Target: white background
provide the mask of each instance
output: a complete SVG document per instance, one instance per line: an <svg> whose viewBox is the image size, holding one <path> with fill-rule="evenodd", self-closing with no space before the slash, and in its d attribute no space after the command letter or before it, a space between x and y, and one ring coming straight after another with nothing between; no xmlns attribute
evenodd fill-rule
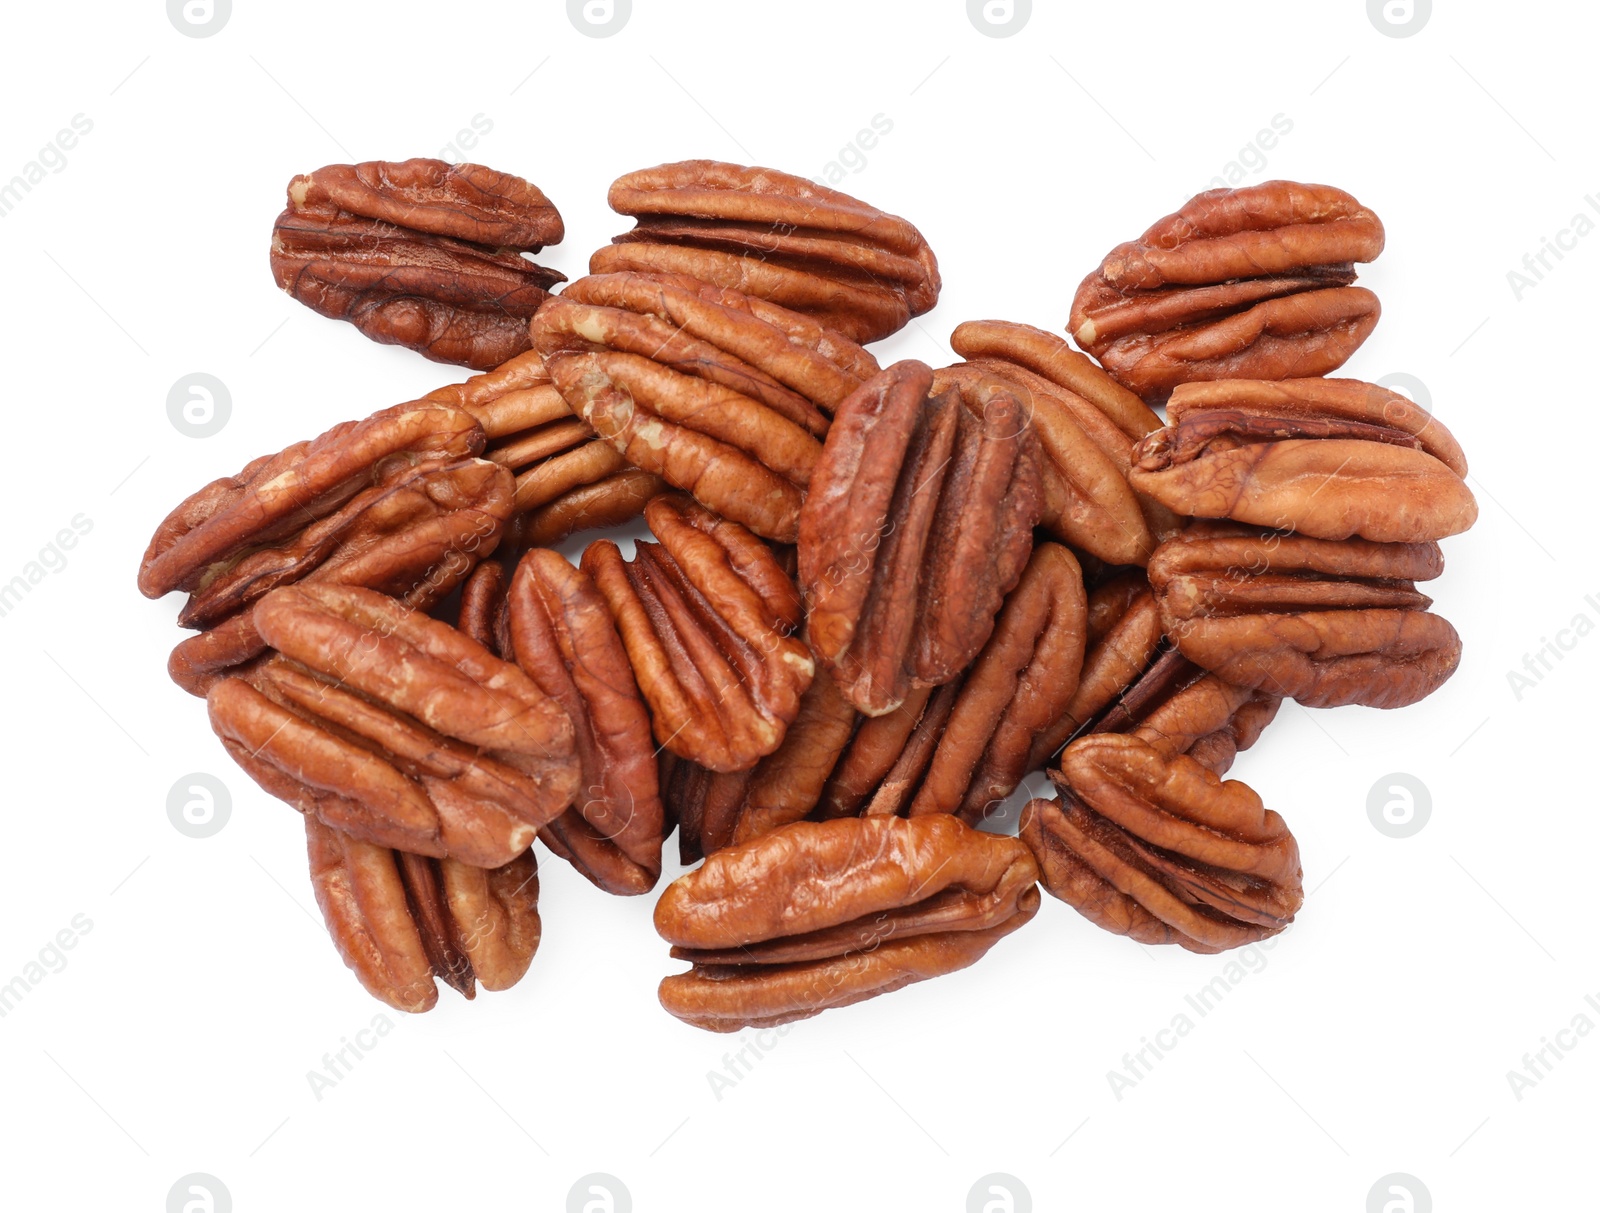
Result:
<svg viewBox="0 0 1600 1213"><path fill-rule="evenodd" d="M1362 1L1044 3L1014 37L981 36L958 0L785 4L640 0L616 37L584 37L554 0L356 3L236 0L228 26L204 40L178 35L158 0L6 6L0 182L82 113L94 128L0 223L9 441L0 581L10 580L80 513L93 528L0 624L7 695L8 804L0 983L18 974L80 913L93 927L0 1023L5 1207L160 1211L181 1174L218 1176L238 1210L559 1209L585 1172L617 1176L639 1210L961 1209L980 1175L1014 1175L1038 1209L1361 1210L1380 1175L1415 1175L1439 1210L1592 1209L1600 1032L1586 1038L1518 1101L1505 1075L1596 999L1594 693L1600 638L1585 636L1519 700L1507 674L1580 613L1600 624L1589 431L1599 236L1587 235L1517 300L1506 275L1600 196L1593 124L1593 5L1443 2L1413 38L1378 33ZM993 316L1062 329L1075 285L1104 253L1209 184L1279 114L1293 125L1242 180L1279 176L1341 185L1381 214L1389 248L1361 278L1383 298L1384 318L1345 373L1416 375L1468 453L1483 514L1431 591L1466 640L1460 673L1429 701L1399 712L1285 710L1235 771L1286 816L1300 842L1309 897L1297 923L1211 1014L1119 1101L1106 1078L1229 963L1105 935L1055 901L974 969L798 1025L718 1099L707 1077L740 1042L679 1025L656 1006L655 983L675 967L649 925L653 898L612 900L551 859L541 864L545 941L521 986L409 1019L370 1000L339 962L312 903L298 818L230 766L196 702L164 677L179 600L143 601L133 579L148 533L180 497L258 455L462 376L301 308L272 286L266 244L289 177L329 162L439 154L480 113L493 124L471 157L538 182L563 210L569 238L540 259L577 277L590 251L629 225L603 205L608 182L633 167L704 155L818 175L880 113L894 126L841 186L920 225L945 273L941 306L874 352L941 362L958 321ZM167 421L167 389L194 370L217 375L232 392L232 419L214 438L187 438ZM167 821L167 791L191 771L216 774L232 792L232 819L214 838L186 838ZM1432 818L1414 838L1387 838L1367 819L1368 790L1395 771L1430 789ZM337 1087L315 1098L305 1075L382 1011L395 1027Z"/></svg>

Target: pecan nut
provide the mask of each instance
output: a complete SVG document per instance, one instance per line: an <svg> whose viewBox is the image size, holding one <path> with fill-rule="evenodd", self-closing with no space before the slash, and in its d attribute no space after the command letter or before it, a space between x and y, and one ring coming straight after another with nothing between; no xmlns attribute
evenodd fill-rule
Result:
<svg viewBox="0 0 1600 1213"><path fill-rule="evenodd" d="M555 208L535 185L478 165L415 160L328 166L289 182L287 207L275 222L271 253L272 272L280 288L322 315L349 321L373 341L406 346L433 360L488 370L530 347L525 324L564 276L522 257L562 238L564 226Z"/></svg>
<svg viewBox="0 0 1600 1213"><path fill-rule="evenodd" d="M1438 578L1444 567L1437 543L1378 543L1362 540L1333 541L1258 531L1230 524L1198 524L1161 547L1151 561L1150 576L1168 633L1188 659L1233 683L1296 699L1305 706L1326 707L1355 703L1384 708L1404 706L1428 696L1454 673L1461 656L1461 639L1447 620L1426 610L1432 599L1416 590L1415 581Z"/></svg>
<svg viewBox="0 0 1600 1213"><path fill-rule="evenodd" d="M936 304L941 280L933 252L914 225L844 194L777 170L701 160L667 164L627 174L613 183L607 198L614 211L636 217L637 226L591 256L590 273L630 270L681 273L749 293L811 316L860 343L888 336Z"/></svg>
<svg viewBox="0 0 1600 1213"><path fill-rule="evenodd" d="M1222 518L1294 531L1320 539L1360 537L1381 542L1409 543L1442 538L1468 529L1477 518L1477 505L1463 479L1467 470L1462 450L1446 428L1407 398L1384 388L1354 380L1302 379L1278 383L1250 380L1186 385L1175 391L1168 408L1169 426L1148 436L1135 448L1131 483L1179 513L1193 517Z"/></svg>
<svg viewBox="0 0 1600 1213"><path fill-rule="evenodd" d="M862 348L806 318L761 300L681 276L617 273L583 278L542 307L532 327L534 341L563 397L623 459L691 494L711 508L771 539L792 543L801 500L817 460L832 409L878 368Z"/></svg>
<svg viewBox="0 0 1600 1213"><path fill-rule="evenodd" d="M485 867L498 867L528 848L537 830L571 805L579 789L579 769L569 717L527 675L455 629L370 590L326 585L297 585L274 591L253 608L254 623L264 640L281 654L242 677L223 678L207 694L212 725L231 755L263 789L327 824L375 844Z"/></svg>
<svg viewBox="0 0 1600 1213"><path fill-rule="evenodd" d="M838 678L848 700L866 715L882 715L901 704L914 685L942 685L971 663L988 638L1003 597L1017 583L1032 547L1032 529L1042 511L1038 443L1021 402L1002 382L961 377L945 385L922 363L905 360L858 388L838 409L800 518L799 569L808 607L808 640L818 659Z"/></svg>
<svg viewBox="0 0 1600 1213"><path fill-rule="evenodd" d="M801 615L798 591L769 548L742 526L711 513L685 496L659 496L646 507L645 518L658 543L637 542L630 562L610 540L595 540L583 554L581 565L606 599L652 717L656 740L674 753L716 771L743 771L779 747L816 669L810 653L796 635Z"/></svg>
<svg viewBox="0 0 1600 1213"><path fill-rule="evenodd" d="M478 984L489 990L507 990L524 976L540 941L541 925L537 910L538 880L533 852L527 850L502 866L490 869L476 868L449 858L431 859L362 841L307 816L305 821L312 888L337 951L370 994L398 1010L414 1013L429 1011L437 1002L437 977L471 1000Z"/></svg>
<svg viewBox="0 0 1600 1213"><path fill-rule="evenodd" d="M1354 263L1374 260L1383 249L1384 230L1376 215L1344 191L1325 186L1275 181L1235 190L1213 190L1195 196L1177 212L1158 221L1136 241L1120 245L1078 286L1067 330L1118 381L1151 403L1161 403L1178 384L1199 380L1242 378L1281 379L1325 375L1341 366L1375 327L1380 311L1376 295L1355 285Z"/></svg>
<svg viewBox="0 0 1600 1213"><path fill-rule="evenodd" d="M952 817L938 815L914 819L883 818L794 823L710 856L701 867L670 884L655 907L655 928L693 968L662 980L659 999L671 1014L695 1026L719 1032L787 1023L968 966L1038 912L1037 868L1026 847L1016 839L976 832Z"/></svg>

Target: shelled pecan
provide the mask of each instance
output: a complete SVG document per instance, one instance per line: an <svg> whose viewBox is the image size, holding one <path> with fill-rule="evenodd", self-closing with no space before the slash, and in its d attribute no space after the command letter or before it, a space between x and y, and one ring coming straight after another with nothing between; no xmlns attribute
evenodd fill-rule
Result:
<svg viewBox="0 0 1600 1213"><path fill-rule="evenodd" d="M746 295L679 275L629 273L600 274L581 279L542 307L532 326L533 340L563 398L622 459L697 497L703 504L769 538L792 543L800 505L834 407L878 368L862 348L806 317Z"/></svg>
<svg viewBox="0 0 1600 1213"><path fill-rule="evenodd" d="M925 364L905 360L861 386L838 410L800 518L799 571L808 606L808 640L818 659L838 678L848 701L867 715L882 715L901 704L914 686L947 683L971 662L988 638L1002 599L1022 574L1042 507L1038 443L1020 400L999 380L940 382Z"/></svg>
<svg viewBox="0 0 1600 1213"><path fill-rule="evenodd" d="M527 848L537 831L573 803L580 790L572 724L564 710L516 666L500 660L471 638L374 591L331 585L297 585L276 590L253 607L254 625L279 656L258 665L246 676L221 679L207 694L212 725L229 753L262 788L323 823L379 845L486 867L502 866Z"/></svg>
<svg viewBox="0 0 1600 1213"><path fill-rule="evenodd" d="M607 200L615 211L638 218L637 226L591 256L590 273L630 270L681 273L748 293L813 316L856 341L867 342L886 337L934 306L941 286L937 262L926 241L912 224L839 192L781 171L694 159L625 174L611 185Z"/></svg>
<svg viewBox="0 0 1600 1213"><path fill-rule="evenodd" d="M970 965L1038 911L1037 866L1021 841L972 830L951 816L936 815L914 819L882 818L793 823L710 856L701 867L670 884L655 907L655 928L693 968L662 980L659 997L666 1010L694 1026L720 1032L792 1022Z"/></svg>
<svg viewBox="0 0 1600 1213"><path fill-rule="evenodd" d="M1138 240L1117 246L1080 285L1073 302L1067 331L1117 380L1152 404L1162 402L1177 385L1199 380L1246 378L1279 379L1324 375L1340 367L1375 327L1380 311L1376 295L1355 285L1354 263L1374 260L1383 249L1385 230L1375 214L1341 189L1286 181L1271 181L1244 188L1206 191L1152 226Z"/></svg>
<svg viewBox="0 0 1600 1213"><path fill-rule="evenodd" d="M1150 576L1167 632L1187 658L1229 681L1321 707L1355 703L1382 708L1405 706L1429 695L1454 673L1461 655L1461 639L1447 620L1426 610L1433 600L1416 590L1415 581L1436 579L1444 569L1437 543L1376 543L1364 540L1323 540L1224 523L1197 524L1164 545L1151 560Z"/></svg>
<svg viewBox="0 0 1600 1213"><path fill-rule="evenodd" d="M563 223L553 204L530 182L477 165L417 159L328 166L289 182L287 207L275 222L271 253L272 274L281 288L322 315L349 321L373 341L406 346L433 360L488 370L529 348L526 322L564 276L523 257L563 238Z"/></svg>
<svg viewBox="0 0 1600 1213"><path fill-rule="evenodd" d="M372 996L403 1012L426 1012L437 1003L437 977L471 1000L478 984L491 991L511 988L526 972L540 941L541 925L537 910L538 882L533 852L525 851L501 867L475 868L448 858L434 859L364 842L307 815L305 825L313 891L333 941L344 961Z"/></svg>
<svg viewBox="0 0 1600 1213"><path fill-rule="evenodd" d="M252 624L249 607L274 588L302 581L372 587L423 609L438 601L497 545L512 508L511 475L497 464L476 457L486 442L481 428L467 412L439 403L417 402L378 411L362 421L341 423L317 438L250 462L237 476L216 480L185 500L159 525L140 563L139 589L152 599L177 589L190 594L178 622L204 631L175 648L168 666L175 682L201 695L218 676L258 655L266 647Z"/></svg>
<svg viewBox="0 0 1600 1213"><path fill-rule="evenodd" d="M950 344L975 370L1004 380L1022 400L1041 441L1044 511L1040 525L1057 538L1114 565L1144 564L1157 541L1182 525L1167 507L1134 492L1127 481L1133 443L1162 426L1161 418L1091 360L1070 348L1062 338L1031 326L1001 321L972 321L956 327Z"/></svg>
<svg viewBox="0 0 1600 1213"><path fill-rule="evenodd" d="M656 738L666 749L716 771L743 771L779 747L815 671L814 661L797 633L801 615L799 593L768 547L749 531L678 494L650 501L644 516L658 543L637 542L630 562L610 540L597 540L585 550L581 565L607 601L646 702L650 705Z"/></svg>
<svg viewBox="0 0 1600 1213"><path fill-rule="evenodd" d="M1408 398L1379 386L1346 379L1303 379L1280 382L1242 380L1186 385L1174 392L1168 408L1169 426L1148 436L1135 448L1131 484L1184 515L1206 518L1225 518L1325 539L1363 538L1383 542L1410 543L1442 538L1468 529L1477 517L1477 505L1463 479L1468 468L1459 446L1446 428Z"/></svg>

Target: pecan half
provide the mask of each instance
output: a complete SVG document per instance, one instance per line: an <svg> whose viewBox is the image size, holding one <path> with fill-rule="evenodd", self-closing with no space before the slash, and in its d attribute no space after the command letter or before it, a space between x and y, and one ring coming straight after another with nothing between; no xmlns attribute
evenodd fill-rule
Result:
<svg viewBox="0 0 1600 1213"><path fill-rule="evenodd" d="M694 963L690 971L663 979L658 993L669 1013L695 1026L721 1032L793 1022L973 964L1000 938L1024 924L1038 911L1037 868L1026 847L1016 839L976 832L950 816L936 815L917 819L881 818L794 823L713 855L698 869L670 884L655 907L655 926L677 957Z"/></svg>
<svg viewBox="0 0 1600 1213"><path fill-rule="evenodd" d="M326 585L298 585L274 591L253 608L255 627L281 657L259 665L247 678L223 678L207 694L212 726L231 755L265 790L329 825L376 844L486 867L500 866L527 848L536 831L573 803L580 787L571 720L520 668L500 660L467 635L370 590Z"/></svg>
<svg viewBox="0 0 1600 1213"><path fill-rule="evenodd" d="M734 288L819 318L828 326L860 342L879 340L935 305L941 284L936 259L920 232L908 222L841 193L777 170L695 159L625 174L611 185L607 200L615 211L637 217L637 226L591 256L590 273L636 270L682 273L722 286Z"/></svg>
<svg viewBox="0 0 1600 1213"><path fill-rule="evenodd" d="M1151 561L1150 575L1167 631L1187 658L1229 681L1321 707L1358 703L1374 707L1399 707L1422 699L1449 678L1460 662L1461 640L1447 620L1426 610L1432 600L1415 589L1415 581L1437 578L1444 568L1437 543L1377 543L1361 540L1328 541L1225 524L1198 524L1161 547Z"/></svg>
<svg viewBox="0 0 1600 1213"><path fill-rule="evenodd" d="M1206 191L1152 226L1136 241L1117 246L1077 289L1067 330L1114 378L1151 403L1160 403L1179 384L1199 380L1246 378L1279 379L1323 375L1340 367L1375 327L1380 311L1377 297L1354 283L1354 263L1374 260L1383 249L1384 230L1376 215L1345 192L1328 186L1272 181L1240 189Z"/></svg>
<svg viewBox="0 0 1600 1213"><path fill-rule="evenodd" d="M1179 387L1169 406L1169 426L1148 436L1135 448L1131 484L1177 511L1193 517L1226 518L1332 540L1356 536L1382 542L1414 542L1442 538L1468 529L1477 518L1476 500L1463 481L1467 463L1449 431L1407 398L1384 388L1354 380L1305 379L1278 383L1244 380Z"/></svg>
<svg viewBox="0 0 1600 1213"><path fill-rule="evenodd" d="M236 476L216 480L180 503L158 527L141 562L138 586L148 598L179 589L190 594L178 622L206 631L176 647L168 666L175 682L201 695L219 674L258 655L265 647L251 621L248 607L276 587L303 581L373 587L418 607L432 606L497 545L513 504L511 475L494 463L473 457L484 447L484 433L469 414L443 404L418 402L383 410L359 422L344 422L316 438L251 462Z"/></svg>
<svg viewBox="0 0 1600 1213"><path fill-rule="evenodd" d="M581 564L606 599L628 653L639 686L651 709L656 738L666 749L716 771L747 769L779 746L816 669L811 654L795 634L800 622L800 595L768 547L742 526L715 515L683 495L657 497L646 507L645 518L658 543L637 542L630 562L610 540L597 540L584 551Z"/></svg>
<svg viewBox="0 0 1600 1213"><path fill-rule="evenodd" d="M433 859L361 841L308 816L305 821L312 887L339 954L370 994L398 1010L414 1013L429 1011L437 1002L437 977L471 1000L479 983L488 990L507 990L524 976L540 941L541 925L537 910L538 880L533 852L527 850L502 866L486 870L449 859Z"/></svg>
<svg viewBox="0 0 1600 1213"><path fill-rule="evenodd" d="M289 182L287 207L275 222L270 258L277 285L321 315L350 321L371 340L414 348L430 359L482 369L493 367L529 348L526 322L564 275L522 257L562 238L564 226L552 203L530 182L477 165L417 159L328 166Z"/></svg>
<svg viewBox="0 0 1600 1213"><path fill-rule="evenodd" d="M1022 574L1042 507L1037 440L1018 396L997 380L974 381L964 375L944 384L921 362L902 361L857 389L838 409L800 518L799 571L808 606L808 641L859 711L878 716L900 705L914 686L947 683L972 661L988 638L1003 598Z"/></svg>
<svg viewBox="0 0 1600 1213"><path fill-rule="evenodd" d="M617 273L584 277L541 308L533 324L533 339L564 399L621 458L691 494L711 508L769 538L792 543L801 499L817 460L832 409L878 368L863 349L803 316L743 294L676 275Z"/></svg>
<svg viewBox="0 0 1600 1213"><path fill-rule="evenodd" d="M976 321L960 324L951 337L952 347L978 371L1004 380L1023 401L1041 442L1044 507L1041 526L1056 537L1113 565L1144 564L1159 538L1175 531L1182 523L1164 506L1133 491L1127 481L1133 443L1161 426L1161 418L1085 356L1071 349L1062 338L1031 326L1001 321Z"/></svg>

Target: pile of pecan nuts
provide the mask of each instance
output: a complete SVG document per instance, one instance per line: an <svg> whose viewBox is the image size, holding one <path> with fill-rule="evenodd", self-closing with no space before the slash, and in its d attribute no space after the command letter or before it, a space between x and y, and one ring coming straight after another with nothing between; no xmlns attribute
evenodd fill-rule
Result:
<svg viewBox="0 0 1600 1213"><path fill-rule="evenodd" d="M440 978L468 996L519 981L540 941L534 839L610 894L646 894L657 884L669 834L690 870L659 896L655 927L689 969L662 981L660 1001L675 1017L717 1032L784 1023L967 966L1036 914L1042 889L1117 934L1213 953L1283 931L1303 902L1299 849L1283 818L1226 771L1290 696L1306 706L1404 706L1432 693L1458 666L1461 640L1416 586L1442 572L1438 541L1475 521L1462 452L1445 428L1404 396L1332 373L1376 325L1379 301L1353 280L1384 246L1380 220L1343 190L1280 181L1204 194L1107 255L1072 300L1067 340L1025 324L985 319L954 329L955 365L879 364L867 348L937 302L938 263L916 227L857 200L778 171L696 160L630 173L610 186L611 207L637 220L570 285L526 256L563 235L557 209L530 183L478 166L419 160L329 167L292 181L271 244L274 277L295 298L369 336L485 372L257 460L184 500L156 530L138 576L146 596L186 593L170 675L206 703L221 744L259 785L303 814L313 886L338 950L369 991L398 1009L428 1010ZM1040 768L1060 793L1026 805L1017 837L979 828ZM643 516L654 542L592 538L575 567L554 545Z"/></svg>

